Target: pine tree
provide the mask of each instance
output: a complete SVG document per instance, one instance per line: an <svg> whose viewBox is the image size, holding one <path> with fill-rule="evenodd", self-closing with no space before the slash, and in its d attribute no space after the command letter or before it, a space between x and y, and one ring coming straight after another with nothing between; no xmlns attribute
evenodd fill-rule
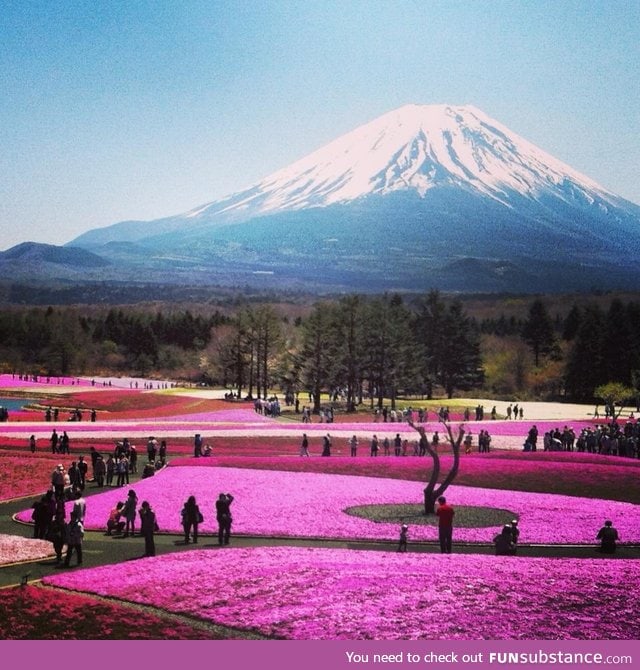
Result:
<svg viewBox="0 0 640 670"><path fill-rule="evenodd" d="M537 368L539 365L540 357L551 353L554 349L556 342L553 323L545 305L542 300L536 299L531 305L529 310L528 317L523 326L522 337L532 350L534 355L534 363Z"/></svg>

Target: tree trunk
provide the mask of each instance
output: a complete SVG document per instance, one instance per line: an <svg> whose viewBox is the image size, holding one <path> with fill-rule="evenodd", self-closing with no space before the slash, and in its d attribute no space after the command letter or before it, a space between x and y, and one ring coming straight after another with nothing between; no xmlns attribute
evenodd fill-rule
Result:
<svg viewBox="0 0 640 670"><path fill-rule="evenodd" d="M424 490L424 511L425 515L430 515L435 513L435 503L440 496L442 496L448 487L457 475L459 467L460 448L465 434L464 425L460 426L457 438L454 440L450 425L443 421L442 423L446 430L447 438L452 447L454 459L452 467L442 483L438 484L441 467L439 456L432 446L429 442L424 427L410 424L420 435L425 444L427 453L431 456L433 462L433 466L430 478L428 483Z"/></svg>

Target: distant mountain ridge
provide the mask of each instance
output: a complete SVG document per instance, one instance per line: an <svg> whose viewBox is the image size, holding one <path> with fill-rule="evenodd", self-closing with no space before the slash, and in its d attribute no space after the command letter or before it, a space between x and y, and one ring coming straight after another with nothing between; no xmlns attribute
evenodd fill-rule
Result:
<svg viewBox="0 0 640 670"><path fill-rule="evenodd" d="M95 254L81 248L67 247L31 242L24 242L0 253L0 260L30 263L36 262L41 263L49 263L79 267L101 267L111 264L107 260Z"/></svg>
<svg viewBox="0 0 640 670"><path fill-rule="evenodd" d="M640 207L607 190L471 106L435 105L406 105L369 122L242 191L195 208L183 214L147 222L129 221L85 232L66 247L85 249L113 262L125 276L134 265L150 280L222 284L256 284L286 288L297 287L339 290L422 290L434 287L464 291L545 290L634 287L640 285L640 270L635 267L632 250L640 243Z"/></svg>

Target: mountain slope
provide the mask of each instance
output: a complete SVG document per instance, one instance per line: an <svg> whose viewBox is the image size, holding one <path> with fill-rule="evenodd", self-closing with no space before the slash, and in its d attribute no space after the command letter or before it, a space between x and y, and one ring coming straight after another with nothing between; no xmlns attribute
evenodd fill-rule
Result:
<svg viewBox="0 0 640 670"><path fill-rule="evenodd" d="M465 268L455 262L468 257L507 263L532 278L531 289L549 285L549 262L562 264L565 276L577 277L576 281L636 282L640 274L624 257L630 247L640 244L640 207L614 194L533 145L474 107L408 105L371 121L243 191L196 208L187 213L150 222L127 222L85 233L71 243L116 260L114 243L119 243L118 263L126 259L126 243L135 243L148 252L145 262L196 266L250 278L253 273L272 272L275 279L307 281L311 270L319 283L337 279L338 286L369 287L374 276L397 287L416 288L439 285L449 275L440 268ZM482 271L469 276L469 290L487 290L480 282ZM491 275L492 288L501 277ZM614 262L621 272L610 271Z"/></svg>

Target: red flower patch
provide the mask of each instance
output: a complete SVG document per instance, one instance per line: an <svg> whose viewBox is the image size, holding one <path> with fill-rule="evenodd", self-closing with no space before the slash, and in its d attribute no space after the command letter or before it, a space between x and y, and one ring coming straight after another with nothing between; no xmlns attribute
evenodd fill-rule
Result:
<svg viewBox="0 0 640 670"><path fill-rule="evenodd" d="M3 614L0 618L0 639L24 640L93 639L141 640L170 639L178 640L193 639L222 639L223 636L145 612L84 595L77 595L54 589L30 586L0 590L0 608Z"/></svg>

